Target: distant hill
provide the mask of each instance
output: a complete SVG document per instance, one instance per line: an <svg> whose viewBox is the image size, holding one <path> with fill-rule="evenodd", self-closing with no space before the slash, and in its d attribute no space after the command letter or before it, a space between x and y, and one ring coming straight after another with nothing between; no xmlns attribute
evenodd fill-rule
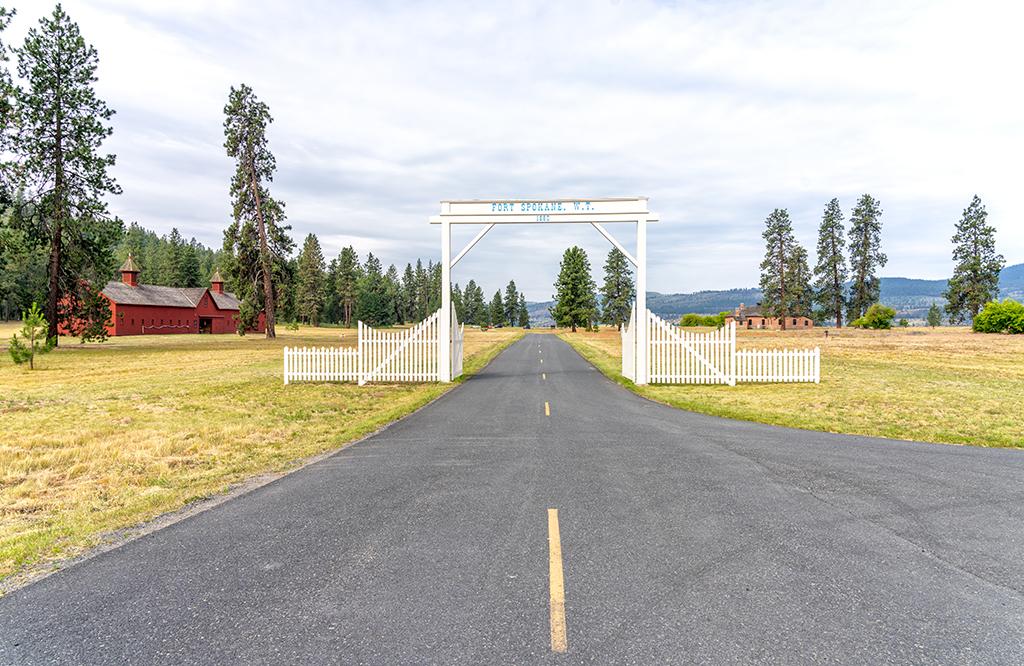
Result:
<svg viewBox="0 0 1024 666"><path fill-rule="evenodd" d="M656 292L648 292L648 307L658 315L668 320L675 319L686 313L714 314L722 311L733 310L740 302L751 306L761 300L761 291L756 288L737 288L726 290L712 290L689 293L664 294ZM947 284L947 280L930 280L896 277L882 277L881 282L881 301L897 310L899 316L911 319L923 319L932 303L945 304L942 294ZM1000 298L1012 298L1024 302L1024 263L1006 267L1000 275ZM534 326L548 326L554 323L547 309L553 305L552 300L541 303L528 303L531 321Z"/></svg>

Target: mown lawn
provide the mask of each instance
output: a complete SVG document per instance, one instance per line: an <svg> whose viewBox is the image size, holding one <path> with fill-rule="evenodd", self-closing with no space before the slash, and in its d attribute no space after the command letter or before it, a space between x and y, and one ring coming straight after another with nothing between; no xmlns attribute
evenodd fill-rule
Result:
<svg viewBox="0 0 1024 666"><path fill-rule="evenodd" d="M956 444L1001 447L1024 447L1024 336L977 334L965 328L915 328L884 331L832 330L826 340L824 329L797 332L739 331L736 345L741 348L821 347L821 384L741 384L735 387L687 385L636 387L621 377L621 347L617 331L605 329L597 333L565 333L561 335L607 375L647 397L681 408L714 415L807 429Z"/></svg>
<svg viewBox="0 0 1024 666"><path fill-rule="evenodd" d="M447 389L435 384L357 385L328 383L282 385L282 346L355 344L355 331L335 328L280 330L276 342L255 335L118 337L102 344L80 344L74 339L62 339L60 349L39 358L36 371L13 365L5 346L18 326L0 323L0 531L0 579L78 553L103 541L110 533L219 492L256 474L286 470L310 456L337 448L421 406ZM466 331L466 373L476 371L505 346L523 334L521 330Z"/></svg>

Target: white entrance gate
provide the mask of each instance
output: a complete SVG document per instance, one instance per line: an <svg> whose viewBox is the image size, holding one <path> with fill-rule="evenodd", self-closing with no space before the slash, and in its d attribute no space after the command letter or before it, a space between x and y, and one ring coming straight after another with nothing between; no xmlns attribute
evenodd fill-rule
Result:
<svg viewBox="0 0 1024 666"><path fill-rule="evenodd" d="M440 339L453 341L452 345L441 345L438 381L448 382L459 375L452 373L457 365L461 374L461 357L456 364L451 356L456 352L450 322L454 320L445 313L451 313L451 270L491 229L500 224L542 224L575 223L590 224L615 247L621 251L636 269L636 302L640 312L646 311L647 274L646 267L646 244L647 222L658 222L658 215L649 211L647 197L568 199L447 200L441 202L441 214L430 218L430 223L441 225L442 301ZM648 340L646 318L641 318L636 324L629 355L636 360L635 384L647 384L647 345L640 342ZM636 225L636 256L631 253L602 226L610 223L628 223ZM451 225L482 225L480 232L452 259Z"/></svg>
<svg viewBox="0 0 1024 666"><path fill-rule="evenodd" d="M736 350L736 324L732 322L712 332L698 333L678 329L648 310L646 316L649 334L647 377L650 383L667 384L721 384L733 386L738 382L820 382L820 349L782 349ZM622 375L635 382L640 361L637 355L628 353L629 349L635 349L637 310L635 304L628 323L624 325L621 334L623 344Z"/></svg>

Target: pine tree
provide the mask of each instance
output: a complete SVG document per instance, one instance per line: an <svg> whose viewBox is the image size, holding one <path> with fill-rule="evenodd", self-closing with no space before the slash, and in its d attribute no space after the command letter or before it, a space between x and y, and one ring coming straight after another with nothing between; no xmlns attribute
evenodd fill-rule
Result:
<svg viewBox="0 0 1024 666"><path fill-rule="evenodd" d="M418 259L414 272L416 288L415 295L415 317L417 321L421 321L427 317L429 313L429 294L430 288L428 272L424 268L421 260Z"/></svg>
<svg viewBox="0 0 1024 666"><path fill-rule="evenodd" d="M502 297L501 291L497 290L492 298L489 308L489 320L490 324L496 327L508 324L505 318L505 309Z"/></svg>
<svg viewBox="0 0 1024 666"><path fill-rule="evenodd" d="M428 272L429 279L428 294L428 306L427 315L431 314L439 310L441 306L441 289L442 274L440 261L436 264L430 264Z"/></svg>
<svg viewBox="0 0 1024 666"><path fill-rule="evenodd" d="M202 248L194 238L190 242L186 243L180 248L178 282L182 287L197 287L204 286L200 264L199 256Z"/></svg>
<svg viewBox="0 0 1024 666"><path fill-rule="evenodd" d="M236 170L232 178L230 190L238 245L245 239L256 246L251 266L241 262L232 264L254 289L243 292L243 298L252 301L253 307L247 308L247 312L255 311L255 302L261 299L266 318L266 335L268 339L276 337L275 320L275 303L276 293L274 264L285 259L291 252L293 243L286 233L284 204L270 196L268 185L273 179L276 162L267 142L266 129L273 119L266 104L258 100L251 88L243 83L238 89L231 87L228 102L224 109L225 148L228 156L234 158ZM244 311L241 318L246 319Z"/></svg>
<svg viewBox="0 0 1024 666"><path fill-rule="evenodd" d="M339 296L337 290L339 259L336 257L329 262L325 278L324 287L324 304L322 317L325 322L336 324L341 320L341 308Z"/></svg>
<svg viewBox="0 0 1024 666"><path fill-rule="evenodd" d="M506 325L513 326L517 323L518 319L519 292L514 280L510 280L506 287L503 299L504 309L503 317Z"/></svg>
<svg viewBox="0 0 1024 666"><path fill-rule="evenodd" d="M524 292L519 294L518 317L518 326L524 328L528 327L530 323L529 312Z"/></svg>
<svg viewBox="0 0 1024 666"><path fill-rule="evenodd" d="M766 228L762 235L766 243L765 257L761 264L760 288L762 292L762 310L766 316L778 318L781 329L786 330L786 317L794 315L796 306L795 298L800 291L798 287L794 290L794 280L790 273L794 266L794 250L796 244L789 215L787 209L775 209L766 220Z"/></svg>
<svg viewBox="0 0 1024 666"><path fill-rule="evenodd" d="M396 267L392 263L385 275L385 303L388 314L386 322L389 326L398 323L403 323L402 312L402 293L400 277Z"/></svg>
<svg viewBox="0 0 1024 666"><path fill-rule="evenodd" d="M96 289L92 285L105 279L115 269L113 251L123 232L121 221L110 216L103 196L122 192L107 170L115 164L115 155L98 153L103 142L113 132L109 122L114 113L97 95L94 88L98 59L96 50L85 42L78 27L58 4L51 15L40 20L38 27L29 29L23 47L17 50L19 75L27 85L14 91L17 113L9 148L17 160L17 186L26 192L26 203L36 209L48 244L46 320L49 338L57 338L59 324L96 329L86 316L110 317L109 308L100 308L98 312L83 312L83 302L94 302Z"/></svg>
<svg viewBox="0 0 1024 666"><path fill-rule="evenodd" d="M837 198L833 198L826 206L819 229L817 245L817 254L818 258L814 273L816 277L814 299L823 311L823 318L834 317L836 328L842 328L843 310L845 303L845 283L847 279L847 271L844 253L845 249L845 237L843 225L843 214Z"/></svg>
<svg viewBox="0 0 1024 666"><path fill-rule="evenodd" d="M296 303L299 314L308 323L315 327L319 326L321 313L323 309L324 300L325 266L321 247L317 237L313 234L308 234L305 240L299 256L297 268Z"/></svg>
<svg viewBox="0 0 1024 666"><path fill-rule="evenodd" d="M23 314L21 331L22 339L15 333L8 346L9 355L16 364L21 364L28 360L30 370L34 368L34 360L37 355L48 353L56 344L56 338L46 336L49 325L36 303L32 303L32 307Z"/></svg>
<svg viewBox="0 0 1024 666"><path fill-rule="evenodd" d="M466 286L463 296L465 323L476 325L485 325L485 314L486 306L483 299L483 294L482 290L473 279L470 279Z"/></svg>
<svg viewBox="0 0 1024 666"><path fill-rule="evenodd" d="M788 276L787 280L790 287L790 301L791 305L790 316L801 316L813 318L814 291L811 285L811 274L808 263L808 254L805 248L798 243L794 241L787 269Z"/></svg>
<svg viewBox="0 0 1024 666"><path fill-rule="evenodd" d="M352 246L344 247L339 256L336 287L342 312L342 323L347 327L352 325L358 297L358 288L361 272L358 255Z"/></svg>
<svg viewBox="0 0 1024 666"><path fill-rule="evenodd" d="M930 306L927 315L927 324L933 328L941 325L941 312L939 306L933 302Z"/></svg>
<svg viewBox="0 0 1024 666"><path fill-rule="evenodd" d="M878 268L885 266L888 258L881 251L881 204L869 194L864 194L858 201L851 215L851 225L849 232L850 269L853 282L850 288L850 295L847 308L847 319L851 321L864 315L871 305L878 302L880 297L880 279L875 275Z"/></svg>
<svg viewBox="0 0 1024 666"><path fill-rule="evenodd" d="M407 263L402 279L403 322L412 322L416 320L416 280L411 263Z"/></svg>
<svg viewBox="0 0 1024 666"><path fill-rule="evenodd" d="M559 275L555 283L555 304L550 311L557 324L563 327L571 327L572 332L576 332L578 326L590 327L596 318L596 286L591 276L589 260L584 250L576 245L565 251L561 262Z"/></svg>
<svg viewBox="0 0 1024 666"><path fill-rule="evenodd" d="M364 323L371 326L379 326L389 324L390 316L389 305L387 301L387 287L380 262L373 254L369 253L358 283L358 291L356 311L356 316Z"/></svg>
<svg viewBox="0 0 1024 666"><path fill-rule="evenodd" d="M987 302L995 300L998 295L1000 273L1005 264L1004 257L995 251L995 229L987 223L987 212L979 197L975 195L956 226L956 232L952 240L954 244L953 258L956 263L953 276L949 281L944 296L947 300L946 310L952 323L958 323L967 319L973 319Z"/></svg>
<svg viewBox="0 0 1024 666"><path fill-rule="evenodd" d="M603 300L602 317L603 324L615 325L617 329L621 330L622 324L629 319L635 295L632 273L626 256L617 248L613 248L608 254L604 267L605 277L601 292Z"/></svg>

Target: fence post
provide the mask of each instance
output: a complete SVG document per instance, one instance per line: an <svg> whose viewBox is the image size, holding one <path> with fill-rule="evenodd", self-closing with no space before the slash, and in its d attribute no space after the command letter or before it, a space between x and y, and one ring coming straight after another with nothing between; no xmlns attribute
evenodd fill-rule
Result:
<svg viewBox="0 0 1024 666"><path fill-rule="evenodd" d="M283 372L283 376L284 384L287 385L289 384L289 349L287 345L284 348Z"/></svg>
<svg viewBox="0 0 1024 666"><path fill-rule="evenodd" d="M359 386L365 385L364 372L364 352L363 329L363 324L360 319L357 323L357 349L358 353L357 362L357 381Z"/></svg>

